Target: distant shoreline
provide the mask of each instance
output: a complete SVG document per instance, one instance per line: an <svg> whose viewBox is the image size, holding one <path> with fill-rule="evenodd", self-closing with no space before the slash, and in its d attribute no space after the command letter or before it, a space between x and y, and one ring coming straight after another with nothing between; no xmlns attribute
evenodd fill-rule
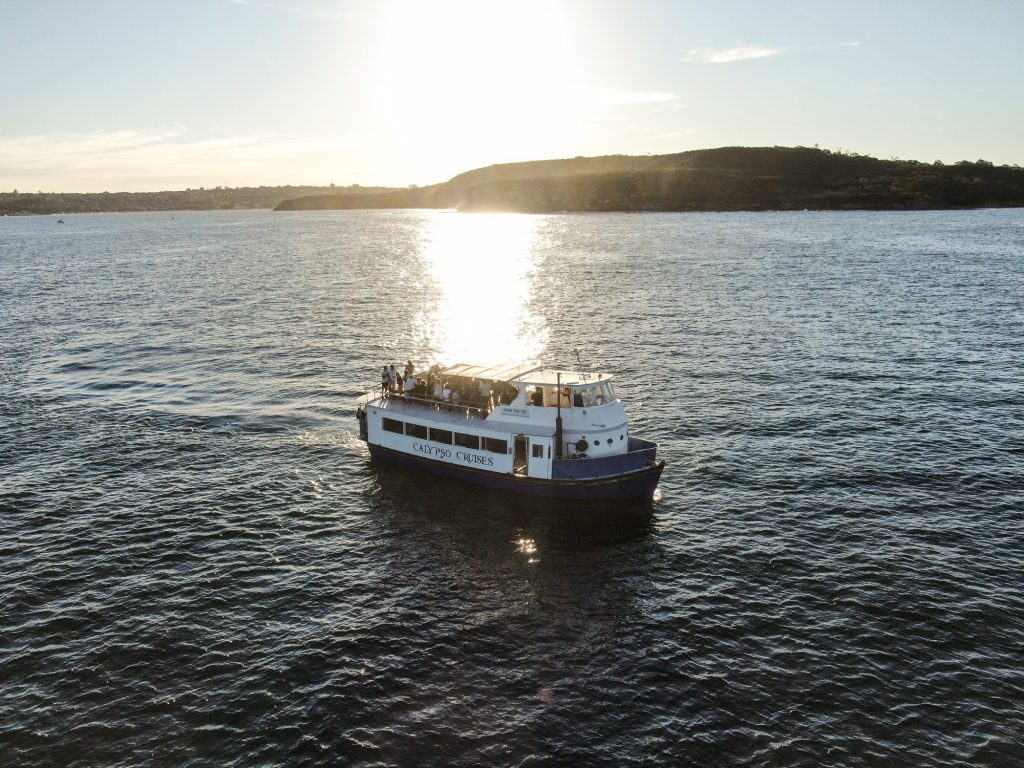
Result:
<svg viewBox="0 0 1024 768"><path fill-rule="evenodd" d="M27 215L70 215L82 213L235 210L272 210L283 201L298 196L336 195L387 192L392 188L380 187L365 188L355 185L347 187L325 186L290 186L224 187L189 189L177 191L141 192L60 193L52 192L0 192L0 216Z"/></svg>
<svg viewBox="0 0 1024 768"><path fill-rule="evenodd" d="M469 212L655 212L963 210L1024 207L1024 170L1018 166L996 166L984 160L951 164L888 160L803 147L727 147L655 156L618 155L503 164L472 170L435 185L401 188L267 186L155 192L85 193L0 193L0 216L123 212L257 210L448 209Z"/></svg>

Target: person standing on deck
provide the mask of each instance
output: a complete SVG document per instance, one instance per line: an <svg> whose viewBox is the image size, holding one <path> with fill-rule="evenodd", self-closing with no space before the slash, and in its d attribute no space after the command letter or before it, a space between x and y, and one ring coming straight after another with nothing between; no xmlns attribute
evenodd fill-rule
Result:
<svg viewBox="0 0 1024 768"><path fill-rule="evenodd" d="M387 391L390 380L389 372L387 364L383 368L381 383L381 397L385 396Z"/></svg>
<svg viewBox="0 0 1024 768"><path fill-rule="evenodd" d="M537 386L532 394L531 399L531 404L534 406L540 407L544 405L544 394L543 389L539 386Z"/></svg>

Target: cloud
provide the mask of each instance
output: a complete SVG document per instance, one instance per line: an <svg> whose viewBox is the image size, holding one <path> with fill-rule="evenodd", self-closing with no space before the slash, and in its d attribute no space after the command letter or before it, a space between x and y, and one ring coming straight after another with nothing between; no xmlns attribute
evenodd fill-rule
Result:
<svg viewBox="0 0 1024 768"><path fill-rule="evenodd" d="M702 64L720 64L746 60L772 57L781 53L783 49L754 46L742 46L721 50L702 48L691 49L686 56L679 59L679 61Z"/></svg>
<svg viewBox="0 0 1024 768"><path fill-rule="evenodd" d="M296 171L319 167L336 168L345 152L359 145L360 139L352 137L300 137L287 134L265 133L196 138L179 126L149 132L124 130L86 133L68 133L0 138L1 175L6 187L57 191L146 190L217 184L274 183L275 179L294 179Z"/></svg>

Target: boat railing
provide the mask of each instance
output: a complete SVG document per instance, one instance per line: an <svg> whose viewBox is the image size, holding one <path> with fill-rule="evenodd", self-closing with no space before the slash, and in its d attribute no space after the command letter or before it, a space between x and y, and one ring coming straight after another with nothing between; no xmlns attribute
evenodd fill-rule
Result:
<svg viewBox="0 0 1024 768"><path fill-rule="evenodd" d="M462 413L469 417L485 419L492 409L490 402L467 404L455 403L449 400L441 399L430 396L418 396L386 390L382 394L379 388L372 388L367 390L367 402L377 399L416 405L435 411L453 413Z"/></svg>

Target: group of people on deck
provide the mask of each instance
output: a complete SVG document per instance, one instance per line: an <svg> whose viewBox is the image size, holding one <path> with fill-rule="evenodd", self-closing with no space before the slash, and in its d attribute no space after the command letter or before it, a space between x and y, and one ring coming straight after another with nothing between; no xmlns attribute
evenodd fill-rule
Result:
<svg viewBox="0 0 1024 768"><path fill-rule="evenodd" d="M407 387L410 388L416 383L414 377L414 365L408 360L403 372L399 373L396 369L394 364L383 366L383 370L381 376L381 396L387 396L392 393L402 393L406 391Z"/></svg>
<svg viewBox="0 0 1024 768"><path fill-rule="evenodd" d="M434 364L422 374L417 374L411 361L407 361L404 371L398 372L394 365L384 366L381 375L381 397L410 398L435 403L442 403L485 411L499 404L511 404L518 395L518 388L505 382L481 380L463 377L442 378L441 365Z"/></svg>

